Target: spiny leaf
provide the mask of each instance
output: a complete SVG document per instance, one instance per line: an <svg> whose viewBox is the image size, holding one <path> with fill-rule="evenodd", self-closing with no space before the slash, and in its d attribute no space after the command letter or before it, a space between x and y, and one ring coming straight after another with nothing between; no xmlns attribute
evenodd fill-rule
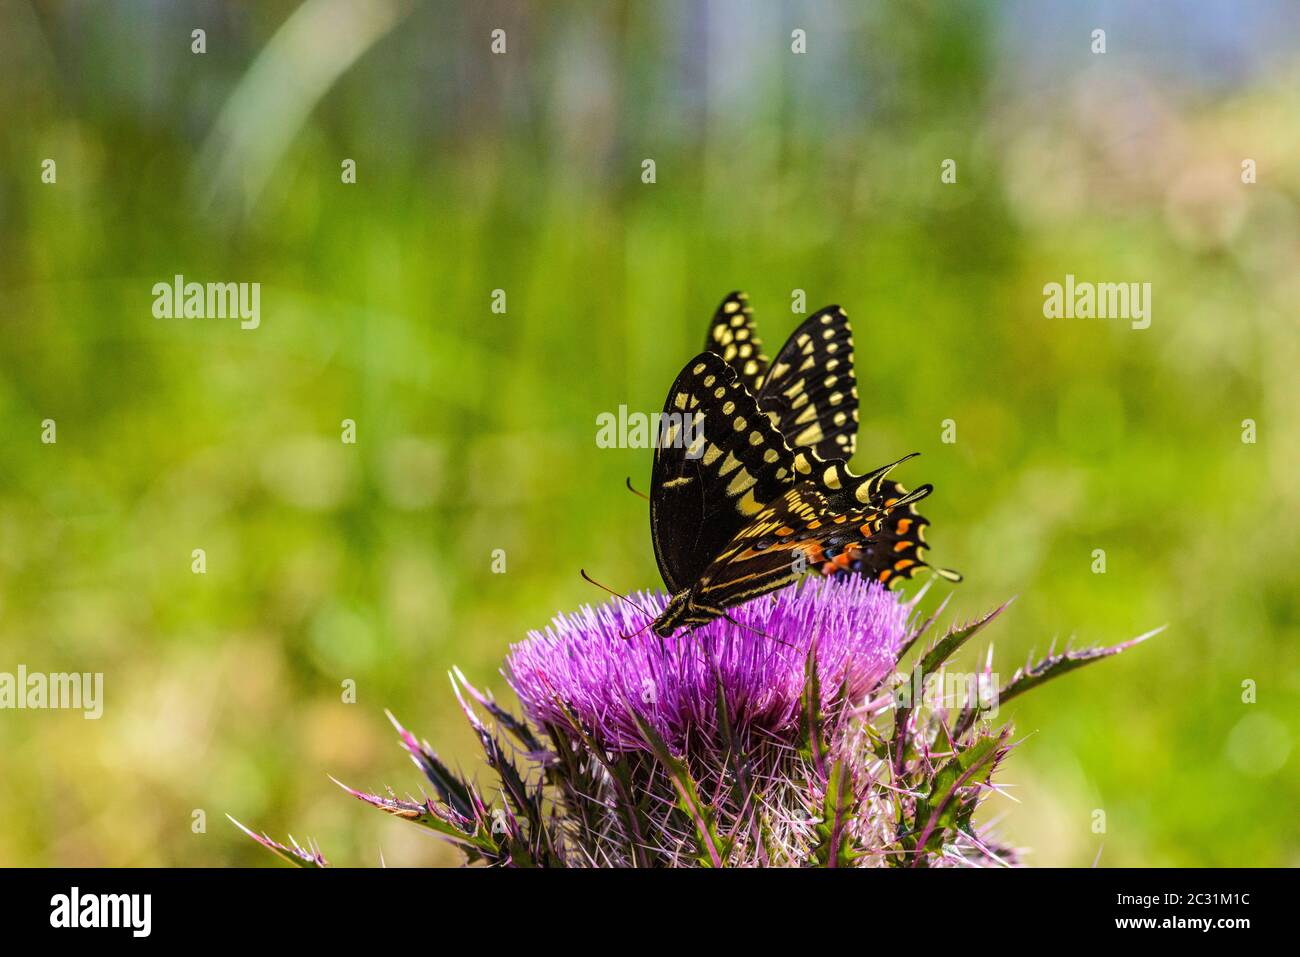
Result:
<svg viewBox="0 0 1300 957"><path fill-rule="evenodd" d="M569 729L580 741L588 754L596 759L609 774L614 783L617 794L614 807L622 822L629 855L636 866L644 866L647 856L645 848L649 827L645 814L644 796L638 795L632 783L630 767L625 756L616 761L609 758L601 747L597 744L565 703L557 696L554 703L569 725Z"/></svg>
<svg viewBox="0 0 1300 957"><path fill-rule="evenodd" d="M540 789L530 794L521 774L513 763L503 754L499 741L479 719L462 695L457 679L457 674L453 673L451 677L454 692L472 728L478 736L489 767L496 772L501 782L503 795L516 813L524 816L528 822L531 834L536 835L545 830L542 819L542 795Z"/></svg>
<svg viewBox="0 0 1300 957"><path fill-rule="evenodd" d="M909 694L914 693L911 689L923 689L925 676L933 673L965 643L1009 606L1011 599L984 616L965 625L953 627L918 660L908 680ZM909 741L909 725L913 713L920 702L910 701L898 706L895 713L894 749L894 770L897 777L901 778L907 760Z"/></svg>
<svg viewBox="0 0 1300 957"><path fill-rule="evenodd" d="M962 626L955 626L924 654L917 666L923 676L934 673L946 661L967 641L1005 610L1015 599L1010 599L982 617Z"/></svg>
<svg viewBox="0 0 1300 957"><path fill-rule="evenodd" d="M1135 638L1114 646L1069 650L1059 654L1050 654L1038 662L1017 670L1010 680L999 692L999 701L1003 703L1053 678L1067 673L1092 662L1117 655L1164 631L1164 625Z"/></svg>
<svg viewBox="0 0 1300 957"><path fill-rule="evenodd" d="M833 763L827 783L821 818L815 829L819 839L815 848L815 855L821 865L827 867L839 867L852 866L854 855L848 841L849 833L849 820L855 805L855 784L853 774L848 762L841 758Z"/></svg>
<svg viewBox="0 0 1300 957"><path fill-rule="evenodd" d="M924 851L936 851L942 846L947 830L956 825L961 808L959 798L961 789L982 785L987 782L1000 758L1005 752L1010 729L1005 727L998 735L982 738L965 748L938 769L926 799L917 802L914 820L919 831L914 844L916 855L912 866L924 866Z"/></svg>
<svg viewBox="0 0 1300 957"><path fill-rule="evenodd" d="M951 598L949 594L940 604L931 615L910 631L904 639L895 658L900 661L917 641L926 634L929 629L945 610Z"/></svg>
<svg viewBox="0 0 1300 957"><path fill-rule="evenodd" d="M482 706L490 713L497 722L511 734L530 752L539 752L545 750L543 745L527 722L513 715L500 706L489 696L484 694L469 683L459 668L453 666L452 673L455 680Z"/></svg>
<svg viewBox="0 0 1300 957"><path fill-rule="evenodd" d="M641 734L650 746L656 759L670 778L677 795L679 807L694 825L700 852L699 857L702 864L716 868L725 866L733 843L730 839L720 838L716 830L716 816L714 810L700 799L695 783L684 762L673 755L659 733L629 704L627 708Z"/></svg>
<svg viewBox="0 0 1300 957"><path fill-rule="evenodd" d="M473 818L474 810L468 784L446 767L427 744L420 741L400 724L392 713L386 710L385 713L399 734L403 746L416 765L433 785L441 800L466 818Z"/></svg>
<svg viewBox="0 0 1300 957"><path fill-rule="evenodd" d="M343 790L364 803L382 810L391 815L428 829L462 847L467 851L490 860L497 860L499 856L498 846L482 822L473 818L463 818L454 809L447 807L441 808L431 800L420 802L360 791L331 778Z"/></svg>
<svg viewBox="0 0 1300 957"><path fill-rule="evenodd" d="M816 664L816 644L810 648L805 664L805 678L801 701L799 732L799 752L803 759L814 767L822 780L826 779L825 759L828 743L825 737L820 685Z"/></svg>
<svg viewBox="0 0 1300 957"><path fill-rule="evenodd" d="M264 833L260 835L245 826L228 814L228 819L245 834L283 860L301 868L324 868L329 866L319 848L312 841L308 841L308 847L303 847L290 835L289 839L292 847L277 842Z"/></svg>
<svg viewBox="0 0 1300 957"><path fill-rule="evenodd" d="M727 748L727 760L733 777L732 798L736 811L735 830L749 829L762 852L761 837L755 815L761 804L753 788L748 767L748 757L744 744L736 733L730 717L722 676L715 671L715 706L720 733Z"/></svg>
<svg viewBox="0 0 1300 957"><path fill-rule="evenodd" d="M1112 646L1070 650L1057 654L1050 653L1039 661L1018 669L1009 681L999 691L995 704L999 707L1015 697L1041 685L1051 679L1070 672L1090 663L1115 656L1147 640L1163 631L1165 626L1161 626L1128 641ZM977 709L964 709L956 730L958 736L967 731L980 714L991 709L992 705L982 705Z"/></svg>

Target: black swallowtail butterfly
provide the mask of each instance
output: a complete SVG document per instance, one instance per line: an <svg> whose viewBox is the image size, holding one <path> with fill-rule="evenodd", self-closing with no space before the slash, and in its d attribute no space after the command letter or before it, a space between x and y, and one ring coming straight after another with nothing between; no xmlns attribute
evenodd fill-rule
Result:
<svg viewBox="0 0 1300 957"><path fill-rule="evenodd" d="M791 445L779 426L786 416L803 414L797 409L763 409L740 377L750 374L761 394L766 386L759 378L757 344L746 357L738 346L733 357L742 361L739 371L726 361L726 342L723 353L703 352L687 363L668 393L653 465L650 499L652 539L660 572L673 597L652 626L657 635L669 636L680 626L694 627L726 614L726 609L794 582L807 567L853 570L887 583L927 566L921 557L923 520L912 506L932 491L927 484L909 493L885 477L897 462L861 476L850 472L843 458L826 459L815 450L816 443ZM744 363L753 357L753 373ZM741 342L752 341L752 330Z"/></svg>

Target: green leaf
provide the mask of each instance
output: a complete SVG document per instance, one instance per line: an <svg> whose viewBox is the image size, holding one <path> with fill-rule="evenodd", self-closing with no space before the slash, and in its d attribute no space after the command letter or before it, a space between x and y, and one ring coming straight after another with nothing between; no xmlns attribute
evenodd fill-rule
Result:
<svg viewBox="0 0 1300 957"><path fill-rule="evenodd" d="M418 740L413 734L402 726L391 712L386 709L385 713L397 731L403 747L432 784L443 802L465 817L473 817L473 807L468 784L447 768L427 744Z"/></svg>
<svg viewBox="0 0 1300 957"><path fill-rule="evenodd" d="M630 704L626 707L642 735L649 744L656 759L669 777L677 794L678 806L694 825L698 846L698 858L703 865L717 868L725 866L733 844L730 839L719 837L716 828L716 816L714 810L700 798L694 781L685 764L671 753L666 743L653 727Z"/></svg>
<svg viewBox="0 0 1300 957"><path fill-rule="evenodd" d="M1008 701L1050 680L1094 662L1115 656L1141 643L1163 631L1164 626L1114 646L1098 647L1066 651L1059 654L1050 654L1037 662L1018 669L1009 681L999 690L996 705L1000 707ZM992 705L982 705L977 709L965 708L957 725L956 735L961 736L981 714L991 709Z"/></svg>
<svg viewBox="0 0 1300 957"><path fill-rule="evenodd" d="M300 868L325 868L329 865L314 842L308 840L308 847L303 847L290 835L291 848L272 839L266 834L259 835L229 815L227 815L228 820L256 842L283 860Z"/></svg>
<svg viewBox="0 0 1300 957"><path fill-rule="evenodd" d="M971 638L1005 610L1015 599L1010 599L984 616L962 626L955 626L929 650L921 658L917 666L922 675L932 674Z"/></svg>
<svg viewBox="0 0 1300 957"><path fill-rule="evenodd" d="M854 778L847 762L842 758L833 762L823 802L822 816L815 829L818 839L815 849L816 858L823 867L843 867L852 865L855 855L849 843L849 823L856 799Z"/></svg>
<svg viewBox="0 0 1300 957"><path fill-rule="evenodd" d="M1143 642L1164 630L1163 626L1115 646L1070 650L1057 655L1050 654L1038 662L1018 670L1011 679L999 692L999 702L1003 703L1054 678L1082 667L1087 664L1117 655Z"/></svg>
<svg viewBox="0 0 1300 957"><path fill-rule="evenodd" d="M1010 729L1005 727L998 735L981 738L944 763L936 773L927 796L917 802L914 820L917 831L911 846L917 853L912 866L924 866L924 852L936 852L942 847L949 829L956 826L962 810L961 791L987 783L998 761L1005 752Z"/></svg>
<svg viewBox="0 0 1300 957"><path fill-rule="evenodd" d="M825 757L829 745L824 732L825 717L822 711L820 684L816 666L816 648L815 643L810 649L805 662L805 678L801 701L800 719L798 733L798 749L803 760L813 766L822 780L826 780Z"/></svg>
<svg viewBox="0 0 1300 957"><path fill-rule="evenodd" d="M917 661L908 680L910 689L924 688L924 676L934 673L966 642L1008 607L1013 598L982 617L962 626L955 626ZM893 742L894 759L893 768L897 777L901 779L909 752L908 730L912 716L920 702L912 701L896 708Z"/></svg>
<svg viewBox="0 0 1300 957"><path fill-rule="evenodd" d="M393 816L428 829L460 846L468 852L493 860L499 858L499 849L488 830L475 818L461 818L474 824L472 829L452 819L451 814L460 815L451 808L440 809L431 799L423 803L359 791L331 777L335 784L354 797Z"/></svg>
<svg viewBox="0 0 1300 957"><path fill-rule="evenodd" d="M649 825L645 815L645 796L638 796L632 784L630 768L625 755L616 761L610 760L593 740L564 702L558 696L552 699L569 724L569 729L581 742L587 753L597 759L610 775L617 792L614 808L622 821L625 841L630 858L637 867L649 864L646 847Z"/></svg>

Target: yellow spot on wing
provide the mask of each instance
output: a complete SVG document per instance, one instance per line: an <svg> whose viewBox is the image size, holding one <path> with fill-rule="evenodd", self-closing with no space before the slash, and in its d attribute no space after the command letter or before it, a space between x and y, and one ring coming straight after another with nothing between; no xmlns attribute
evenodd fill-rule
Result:
<svg viewBox="0 0 1300 957"><path fill-rule="evenodd" d="M801 446L812 445L821 441L824 437L820 424L815 422L797 435L794 440L795 444Z"/></svg>
<svg viewBox="0 0 1300 957"><path fill-rule="evenodd" d="M746 470L742 468L728 486L725 493L730 497L734 497L751 488L755 485L757 480Z"/></svg>

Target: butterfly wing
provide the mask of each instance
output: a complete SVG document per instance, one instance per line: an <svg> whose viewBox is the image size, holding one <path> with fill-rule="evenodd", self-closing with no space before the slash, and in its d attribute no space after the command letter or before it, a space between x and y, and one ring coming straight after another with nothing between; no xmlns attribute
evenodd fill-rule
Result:
<svg viewBox="0 0 1300 957"><path fill-rule="evenodd" d="M743 384L752 394L756 394L769 365L769 360L763 353L762 343L758 337L747 295L740 291L734 291L725 298L714 313L705 344L705 350L719 355L737 371Z"/></svg>
<svg viewBox="0 0 1300 957"><path fill-rule="evenodd" d="M687 362L668 393L659 426L651 480L650 509L652 539L660 572L667 587L675 593L696 583L700 574L740 530L794 481L792 454L779 432L759 409L734 369L720 356L706 351Z"/></svg>
<svg viewBox="0 0 1300 957"><path fill-rule="evenodd" d="M882 480L872 500L873 506L883 513L880 529L870 539L853 545L828 557L819 570L826 575L857 573L891 586L896 581L911 577L924 568L930 568L949 581L960 581L962 576L950 570L931 566L922 556L927 547L923 529L931 522L917 511L915 503L929 493L929 485L910 493L895 481Z"/></svg>
<svg viewBox="0 0 1300 957"><path fill-rule="evenodd" d="M701 575L693 605L706 614L720 615L728 608L768 593L798 580L806 571L834 561L837 557L868 546L879 535L887 514L870 505L841 512L814 481L803 481L790 488L755 516L754 521L741 530Z"/></svg>
<svg viewBox="0 0 1300 957"><path fill-rule="evenodd" d="M823 460L841 459L847 462L855 453L859 414L854 363L852 331L846 313L838 306L828 306L811 315L792 334L775 357L756 394L759 407L773 417L777 426L793 449L808 448Z"/></svg>

